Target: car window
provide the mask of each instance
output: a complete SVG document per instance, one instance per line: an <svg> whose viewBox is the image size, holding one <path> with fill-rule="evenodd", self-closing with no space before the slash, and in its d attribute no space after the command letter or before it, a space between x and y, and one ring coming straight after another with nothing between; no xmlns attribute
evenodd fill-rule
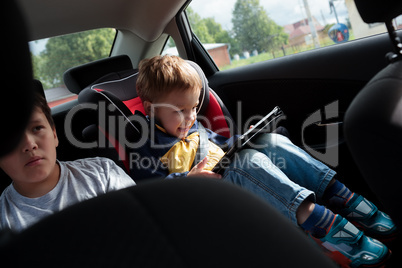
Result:
<svg viewBox="0 0 402 268"><path fill-rule="evenodd" d="M186 11L192 30L200 40L219 68L223 70L253 63L272 59L309 50L350 41L355 39L386 32L385 24L367 24L362 21L353 0L219 0L193 0ZM402 28L402 16L395 19L395 24L398 28Z"/></svg>
<svg viewBox="0 0 402 268"><path fill-rule="evenodd" d="M49 38L30 42L30 49L33 63L34 77L42 82L47 100L50 107L56 106L60 104L77 98L77 96L69 91L66 87L63 80L63 73L70 68L76 66L109 56L115 36L116 29L104 28Z"/></svg>

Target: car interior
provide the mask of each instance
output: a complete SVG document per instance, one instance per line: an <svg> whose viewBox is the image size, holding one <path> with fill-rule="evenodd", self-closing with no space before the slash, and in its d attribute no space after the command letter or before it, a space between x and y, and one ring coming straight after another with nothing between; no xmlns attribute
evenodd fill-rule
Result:
<svg viewBox="0 0 402 268"><path fill-rule="evenodd" d="M191 29L185 10L191 1L181 0L165 1L109 0L100 2L93 0L77 1L6 0L5 12L16 15L2 17L4 25L11 23L6 32L14 42L7 42L7 60L12 68L2 75L10 87L3 99L18 99L19 106L1 106L3 118L12 131L2 132L0 157L15 147L31 112L32 87L32 69L27 41L104 27L116 28L116 36L109 57L70 68L64 74L64 82L70 92L79 98L51 108L59 140L58 159L64 161L94 156L110 157L137 181L137 186L101 196L63 210L18 234L6 230L0 232L0 251L5 263L13 263L14 267L37 266L70 266L209 267L260 267L267 264L276 267L335 267L304 234L268 205L236 187L199 178L192 180L142 180L140 172L131 175L127 147L141 138L141 120L135 114L144 110L135 90L138 63L143 59L161 54L169 37L173 38L180 56L190 61L203 79L203 88L198 115L212 123L208 128L219 130L224 137L243 132L254 122L247 120L256 115L264 115L278 105L285 113L287 118L278 124L295 144L316 156L326 158L343 182L353 190L364 195L389 214L401 229L399 189L400 151L402 76L402 32L393 28L392 20L402 13L402 2L394 0L372 1L354 0L362 19L368 23L386 23L389 32L344 43L232 69L221 71ZM398 267L401 263L402 244L399 237L389 245L394 254L386 267ZM0 177L1 192L11 181L1 170ZM125 118L123 130L115 126L122 114ZM130 138L127 144L119 144L119 134ZM99 122L98 113L105 113L108 122ZM338 133L328 142L328 135L334 131ZM109 146L97 146L103 141Z"/></svg>

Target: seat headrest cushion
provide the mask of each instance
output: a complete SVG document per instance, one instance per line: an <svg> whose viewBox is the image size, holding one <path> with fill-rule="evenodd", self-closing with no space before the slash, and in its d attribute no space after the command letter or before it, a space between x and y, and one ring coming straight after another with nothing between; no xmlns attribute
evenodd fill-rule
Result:
<svg viewBox="0 0 402 268"><path fill-rule="evenodd" d="M45 95L42 83L39 80L33 79L33 88L34 92L36 92L40 94L45 98L46 98Z"/></svg>
<svg viewBox="0 0 402 268"><path fill-rule="evenodd" d="M355 0L355 3L360 15L364 22L369 23L384 22L388 22L395 18L401 14L402 14L402 0L384 0L380 1L374 0Z"/></svg>
<svg viewBox="0 0 402 268"><path fill-rule="evenodd" d="M79 66L68 69L64 74L64 81L68 89L73 93L77 94L89 85L101 77L105 75L113 72L117 72L133 68L130 58L126 55L120 55L99 60L92 62Z"/></svg>

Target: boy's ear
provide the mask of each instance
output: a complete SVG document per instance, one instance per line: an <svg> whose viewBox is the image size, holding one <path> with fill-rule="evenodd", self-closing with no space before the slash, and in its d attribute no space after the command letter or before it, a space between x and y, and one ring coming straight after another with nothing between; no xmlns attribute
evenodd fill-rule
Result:
<svg viewBox="0 0 402 268"><path fill-rule="evenodd" d="M58 147L59 142L56 130L56 128L54 127L52 128L55 141L56 148L57 147Z"/></svg>
<svg viewBox="0 0 402 268"><path fill-rule="evenodd" d="M144 101L143 103L144 109L146 113L146 115L151 116L153 115L151 115L152 111L152 103L149 101Z"/></svg>

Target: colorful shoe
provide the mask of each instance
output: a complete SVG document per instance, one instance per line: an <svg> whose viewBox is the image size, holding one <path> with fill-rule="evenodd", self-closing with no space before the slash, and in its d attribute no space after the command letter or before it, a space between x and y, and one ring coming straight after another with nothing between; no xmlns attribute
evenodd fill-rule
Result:
<svg viewBox="0 0 402 268"><path fill-rule="evenodd" d="M395 225L390 217L386 214L378 210L378 209L374 204L358 194L354 194L354 195L346 204L346 208L343 209L337 212L342 215L360 229L364 231L365 234L371 237L378 239L382 241L387 241L391 240L395 238L397 234L397 230Z"/></svg>
<svg viewBox="0 0 402 268"><path fill-rule="evenodd" d="M310 235L310 237L324 248L326 255L327 255L343 267L382 267L390 255L390 252L386 246L379 241L366 236L352 224L341 216L340 215L336 215L335 219L329 231L325 237L321 238L315 238Z"/></svg>

